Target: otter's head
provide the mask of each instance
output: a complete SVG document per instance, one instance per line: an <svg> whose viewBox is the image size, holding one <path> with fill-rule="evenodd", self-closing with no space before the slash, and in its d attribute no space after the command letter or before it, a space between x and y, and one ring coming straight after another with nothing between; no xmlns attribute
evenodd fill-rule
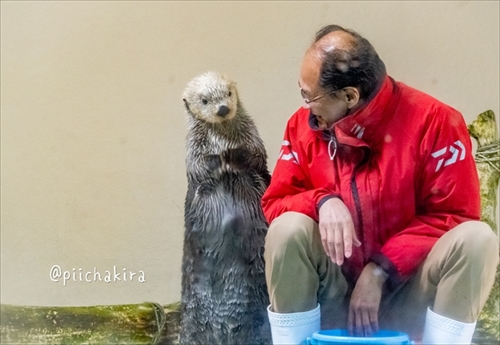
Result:
<svg viewBox="0 0 500 345"><path fill-rule="evenodd" d="M183 93L183 100L190 115L198 119L211 123L219 123L230 120L235 116L237 108L238 97L236 87L236 83L230 80L221 74L214 72L207 72L196 77L189 82Z"/></svg>

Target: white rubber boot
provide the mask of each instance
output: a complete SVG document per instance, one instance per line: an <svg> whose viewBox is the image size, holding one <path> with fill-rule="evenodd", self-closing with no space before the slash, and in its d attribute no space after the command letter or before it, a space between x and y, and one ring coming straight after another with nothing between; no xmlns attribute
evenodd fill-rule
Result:
<svg viewBox="0 0 500 345"><path fill-rule="evenodd" d="M320 330L320 305L318 304L317 308L306 312L288 313L276 313L271 311L271 306L267 307L271 328L273 344L284 344L291 345L306 344L307 338L312 336L313 333Z"/></svg>
<svg viewBox="0 0 500 345"><path fill-rule="evenodd" d="M428 308L427 311L423 336L422 341L422 345L427 344L444 344L448 345L455 344L471 344L472 339L476 324L476 322L470 323L464 323L436 314Z"/></svg>

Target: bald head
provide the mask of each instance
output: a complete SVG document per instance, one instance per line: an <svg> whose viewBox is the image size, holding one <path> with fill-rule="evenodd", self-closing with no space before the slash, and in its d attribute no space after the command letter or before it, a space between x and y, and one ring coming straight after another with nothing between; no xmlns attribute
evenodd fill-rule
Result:
<svg viewBox="0 0 500 345"><path fill-rule="evenodd" d="M330 91L339 90L349 86L359 88L361 99L367 99L377 88L385 76L385 66L373 47L368 41L352 30L348 30L336 25L329 25L318 31L314 41L305 54L304 61L317 62L317 78L319 86L323 89Z"/></svg>
<svg viewBox="0 0 500 345"><path fill-rule="evenodd" d="M334 50L345 50L347 51L353 48L355 44L355 38L349 33L345 31L340 30L336 30L328 33L323 36L315 41L308 50L315 50L319 52L330 52Z"/></svg>

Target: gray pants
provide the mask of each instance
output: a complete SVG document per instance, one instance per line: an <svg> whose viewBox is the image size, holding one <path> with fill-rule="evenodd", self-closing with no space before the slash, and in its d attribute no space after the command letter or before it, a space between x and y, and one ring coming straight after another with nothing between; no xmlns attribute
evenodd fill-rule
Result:
<svg viewBox="0 0 500 345"><path fill-rule="evenodd" d="M426 309L430 306L435 313L463 322L475 322L487 299L494 282L496 267L498 263L498 239L489 226L481 222L472 221L461 224L449 231L438 240L423 263L409 281L396 291L384 291L379 311L379 328L398 330L408 333L412 339L420 339L425 321ZM301 213L287 212L274 220L268 230L265 248L266 276L272 310L278 313L302 312L314 309L319 302L321 306L322 329L339 328L346 328L349 302L351 292L339 266L331 262L325 253L321 242L318 225L313 219Z"/></svg>

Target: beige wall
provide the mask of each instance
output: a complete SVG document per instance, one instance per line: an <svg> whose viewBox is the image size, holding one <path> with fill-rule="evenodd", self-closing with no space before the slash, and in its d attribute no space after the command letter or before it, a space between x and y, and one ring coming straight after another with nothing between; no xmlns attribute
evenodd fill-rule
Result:
<svg viewBox="0 0 500 345"><path fill-rule="evenodd" d="M273 169L286 120L301 103L297 85L299 62L315 31L325 24L336 23L357 30L374 44L392 76L427 92L459 109L470 123L479 112L492 108L499 115L499 2L452 1L440 2L131 2L58 2L13 2L1 1L1 202L1 303L40 305L81 305L150 302L168 303L180 299L180 273L183 227L183 203L186 186L184 163L184 142L186 123L181 97L185 84L198 73L211 69L223 72L237 81L244 104L256 121L269 153L269 165ZM120 271L145 272L145 281L110 282L80 281L80 271L93 281L95 268L103 277L114 265ZM72 276L67 283L50 281L49 272L54 264L71 274L76 271L76 283Z"/></svg>

